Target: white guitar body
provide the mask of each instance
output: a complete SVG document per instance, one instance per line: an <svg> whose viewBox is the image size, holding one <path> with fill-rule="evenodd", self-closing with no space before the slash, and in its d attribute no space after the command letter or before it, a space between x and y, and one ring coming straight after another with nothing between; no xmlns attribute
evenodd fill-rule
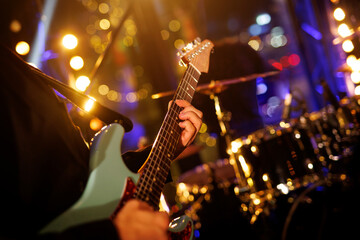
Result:
<svg viewBox="0 0 360 240"><path fill-rule="evenodd" d="M144 201L151 205L154 209L158 208L161 193L165 183L181 133L178 116L180 114L181 108L175 104L175 100L180 99L191 102L199 79L202 72L207 72L209 64L209 56L214 44L208 40L201 42L197 41L187 45L182 53L187 53L182 56L181 60L187 67L183 77L174 95L173 102L169 108L164 120L142 172L141 176L130 171L124 163L121 156L120 149L124 133L124 128L120 125L115 123L103 128L94 138L92 142L90 156L90 175L84 192L80 199L71 207L53 221L48 224L40 233L52 232L60 232L70 227L90 222L104 219L108 219L123 206L128 199L135 198ZM192 239L193 235L193 224L191 219L185 215L171 221L168 233L169 239Z"/></svg>
<svg viewBox="0 0 360 240"><path fill-rule="evenodd" d="M119 204L127 189L127 184L130 178L135 184L140 175L129 170L123 161L121 155L120 148L124 134L124 130L121 125L114 123L103 128L100 132L96 134L92 142L90 156L90 173L88 181L84 191L79 200L71 207L51 222L44 228L39 233L60 232L70 227L98 220L109 219ZM173 233L179 233L188 227L189 224L192 229L192 221L187 216L183 216L173 220L170 225L169 231ZM192 231L191 237L186 239L192 239Z"/></svg>

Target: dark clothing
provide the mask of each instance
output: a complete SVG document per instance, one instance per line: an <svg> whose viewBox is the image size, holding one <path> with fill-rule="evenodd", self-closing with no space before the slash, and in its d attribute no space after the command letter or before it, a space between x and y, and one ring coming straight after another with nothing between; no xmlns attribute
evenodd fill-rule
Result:
<svg viewBox="0 0 360 240"><path fill-rule="evenodd" d="M1 149L0 188L1 193L0 204L0 238L16 239L21 238L34 238L39 230L51 220L68 208L80 197L88 178L89 170L88 164L89 150L82 137L80 131L72 122L69 116L64 102L59 99L51 88L41 79L33 74L28 68L27 64L7 49L0 46L0 77L1 81L0 98L2 105L1 113L2 139ZM117 239L117 232L109 219L94 223L86 224L80 227L73 228L62 234L47 236L41 238L66 239ZM131 153L123 158L135 171L145 160L149 151L139 153Z"/></svg>

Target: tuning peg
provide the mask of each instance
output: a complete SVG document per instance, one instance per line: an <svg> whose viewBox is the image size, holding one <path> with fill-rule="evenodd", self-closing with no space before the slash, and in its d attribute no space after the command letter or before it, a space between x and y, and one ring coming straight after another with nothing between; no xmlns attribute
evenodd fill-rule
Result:
<svg viewBox="0 0 360 240"><path fill-rule="evenodd" d="M178 51L176 55L179 57L182 57L184 54L182 52Z"/></svg>
<svg viewBox="0 0 360 240"><path fill-rule="evenodd" d="M195 38L193 42L194 42L194 45L197 45L201 43L201 39L198 37L196 38Z"/></svg>

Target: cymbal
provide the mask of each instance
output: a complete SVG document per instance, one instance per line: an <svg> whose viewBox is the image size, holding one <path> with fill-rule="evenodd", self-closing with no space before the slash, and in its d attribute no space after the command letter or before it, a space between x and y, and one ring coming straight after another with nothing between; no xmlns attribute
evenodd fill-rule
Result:
<svg viewBox="0 0 360 240"><path fill-rule="evenodd" d="M199 186L203 186L209 184L213 181L220 183L228 181L232 182L235 177L235 173L232 165L230 164L228 159L220 159L215 162L205 163L196 167L193 169L186 172L179 176L178 182L180 182L191 185L195 184Z"/></svg>
<svg viewBox="0 0 360 240"><path fill-rule="evenodd" d="M279 73L279 71L271 71L263 73L247 75L247 76L230 79L215 81L210 82L212 83L206 84L202 84L197 86L196 91L197 92L207 95L218 94L226 90L228 86L242 82L246 82L250 81L255 80L260 77L264 78L267 77L275 75ZM152 95L152 99L157 99L159 98L173 95L176 91L169 91L165 92L159 93Z"/></svg>

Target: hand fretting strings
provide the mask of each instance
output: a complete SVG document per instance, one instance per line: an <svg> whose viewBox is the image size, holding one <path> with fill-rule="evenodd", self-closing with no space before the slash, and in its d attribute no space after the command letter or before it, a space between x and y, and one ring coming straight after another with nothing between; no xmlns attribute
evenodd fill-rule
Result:
<svg viewBox="0 0 360 240"><path fill-rule="evenodd" d="M166 115L154 144L143 173L140 178L135 195L136 198L147 202L156 209L158 209L159 199L166 180L175 151L178 145L181 133L181 129L178 124L180 120L178 118L180 112L183 109L174 102L179 99L191 102L199 79L201 74L190 62L187 69L184 74L184 76L177 89L171 105Z"/></svg>

